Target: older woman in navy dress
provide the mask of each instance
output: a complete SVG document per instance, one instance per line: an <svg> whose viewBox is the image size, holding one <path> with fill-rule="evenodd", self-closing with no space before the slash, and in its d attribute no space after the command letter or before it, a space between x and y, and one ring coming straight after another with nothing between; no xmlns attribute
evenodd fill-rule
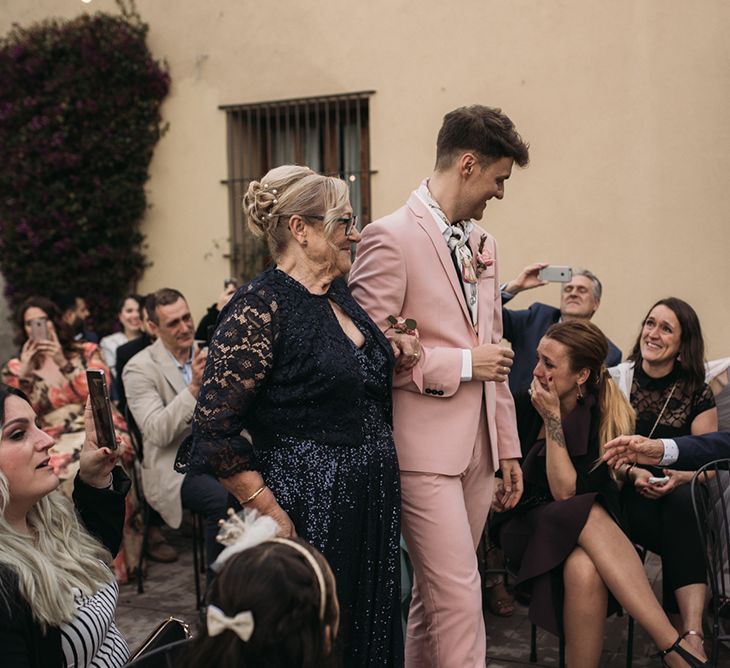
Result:
<svg viewBox="0 0 730 668"><path fill-rule="evenodd" d="M403 663L399 600L399 469L391 433L391 379L395 356L390 343L350 295L342 276L350 269L350 246L360 240L343 181L315 174L306 167L282 166L271 171L259 182L252 182L244 201L251 231L266 238L276 265L239 290L223 310L211 346L190 440L180 448L178 471L215 474L241 504L275 517L284 536L299 534L325 554L335 574L342 615L338 653L346 666L399 666ZM250 440L240 434L246 429Z"/></svg>

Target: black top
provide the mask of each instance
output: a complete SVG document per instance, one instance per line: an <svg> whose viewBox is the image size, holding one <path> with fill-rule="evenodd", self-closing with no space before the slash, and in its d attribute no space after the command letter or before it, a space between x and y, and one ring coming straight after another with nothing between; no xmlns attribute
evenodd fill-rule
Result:
<svg viewBox="0 0 730 668"><path fill-rule="evenodd" d="M124 413L126 405L126 398L122 376L124 368L128 361L139 352L150 345L154 341L147 333L143 333L142 335L118 347L116 353L116 376L114 380L115 384L116 395L118 399L118 407L120 412Z"/></svg>
<svg viewBox="0 0 730 668"><path fill-rule="evenodd" d="M630 402L637 414L636 433L645 436L649 435L676 381L676 386L653 433L653 438L674 438L691 434L692 421L700 414L715 407L715 400L711 388L706 384L693 393L688 393L682 384L683 369L678 361L669 374L661 378L652 378L646 374L640 363L635 364L630 397Z"/></svg>
<svg viewBox="0 0 730 668"><path fill-rule="evenodd" d="M39 623L33 618L31 606L21 595L17 575L13 569L0 563L0 664L5 668L59 668L63 662L59 628L49 628L44 635ZM130 487L130 481L120 467L115 467L112 490L98 489L85 484L77 474L74 482L73 501L84 525L90 533L100 540L114 555L118 552L122 537L125 511L125 497Z"/></svg>
<svg viewBox="0 0 730 668"><path fill-rule="evenodd" d="M393 358L390 346L383 334L352 297L343 279L336 279L324 295L311 294L304 286L284 272L272 267L238 290L222 311L211 343L190 437L179 448L176 464L178 472L206 473L221 478L257 467L253 445L240 434L244 428L250 433L257 450L274 448L287 440L310 440L333 447L358 447L363 441L363 410L353 398L365 394L382 405L388 423L392 414L390 386L382 386L375 396L372 388L365 385L360 368L352 354L352 343L341 328L330 303L336 304L362 332L368 332L388 357L387 375L392 374Z"/></svg>

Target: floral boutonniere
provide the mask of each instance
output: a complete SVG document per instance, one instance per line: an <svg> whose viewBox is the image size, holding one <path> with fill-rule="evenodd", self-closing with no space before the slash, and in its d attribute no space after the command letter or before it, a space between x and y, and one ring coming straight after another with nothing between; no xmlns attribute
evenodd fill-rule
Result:
<svg viewBox="0 0 730 668"><path fill-rule="evenodd" d="M482 234L479 243L477 252L474 258L475 264L475 270L477 277L488 267L494 264L494 259L490 256L489 252L485 247L487 236L486 234Z"/></svg>
<svg viewBox="0 0 730 668"><path fill-rule="evenodd" d="M387 328L386 332L392 330L395 332L405 334L412 335L418 337L419 335L417 328L417 323L415 319L398 317L392 315L388 315L387 320L390 326Z"/></svg>

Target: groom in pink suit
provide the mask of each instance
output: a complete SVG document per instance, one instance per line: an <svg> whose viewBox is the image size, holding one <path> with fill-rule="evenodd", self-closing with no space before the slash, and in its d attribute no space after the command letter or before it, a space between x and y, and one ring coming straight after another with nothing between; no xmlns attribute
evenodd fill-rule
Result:
<svg viewBox="0 0 730 668"><path fill-rule="evenodd" d="M515 506L522 492L522 476L517 460L520 456L512 396L505 381L512 362L512 352L498 345L502 337L501 307L495 239L472 221L481 219L489 199L501 199L514 162L523 167L528 163L528 148L501 110L476 105L447 113L438 137L435 171L410 197L403 208L365 227L349 279L353 295L384 331L389 329L389 316L416 319L421 345L416 365L394 376L394 437L401 470L402 498L402 530L415 571L406 642L406 667L481 668L486 664L486 637L482 613L481 590L475 550L483 531L494 490L496 467L500 468L504 479L498 482L497 496L505 507Z"/></svg>

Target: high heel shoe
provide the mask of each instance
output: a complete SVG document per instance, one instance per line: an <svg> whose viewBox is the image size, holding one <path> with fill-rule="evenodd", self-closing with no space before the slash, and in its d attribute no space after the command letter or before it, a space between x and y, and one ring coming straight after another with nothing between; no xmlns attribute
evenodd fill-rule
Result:
<svg viewBox="0 0 730 668"><path fill-rule="evenodd" d="M691 668L700 668L703 666L709 666L709 662L703 661L691 654L680 645L680 643L684 638L684 636L679 636L672 646L664 650L660 650L655 656L661 657L663 666L667 666L664 657L672 652L676 652Z"/></svg>

